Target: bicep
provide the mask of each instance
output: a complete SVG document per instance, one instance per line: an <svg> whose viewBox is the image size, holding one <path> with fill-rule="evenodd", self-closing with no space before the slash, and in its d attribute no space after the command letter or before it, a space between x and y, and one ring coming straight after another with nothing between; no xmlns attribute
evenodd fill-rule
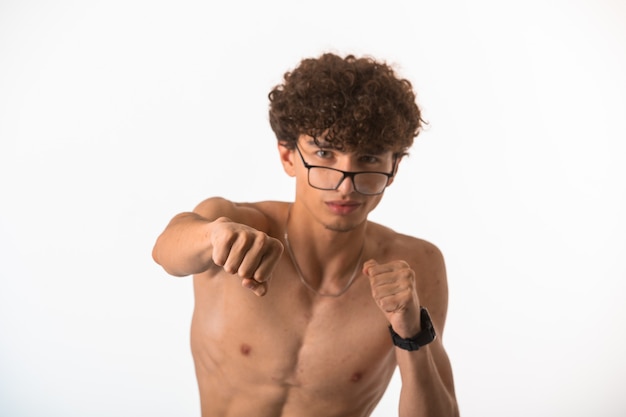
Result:
<svg viewBox="0 0 626 417"><path fill-rule="evenodd" d="M423 299L421 294L420 297L421 301L429 310L437 334L436 338L430 346L432 355L442 381L453 397L454 395L454 387L453 374L450 360L444 346L442 338L446 321L448 306L448 283L444 257L441 251L435 245L426 242L423 251L424 260L422 261L423 269Z"/></svg>
<svg viewBox="0 0 626 417"><path fill-rule="evenodd" d="M416 262L416 270L418 293L421 305L427 308L439 337L443 334L447 315L448 305L448 283L444 257L438 247L428 242L420 241L414 253L418 254Z"/></svg>

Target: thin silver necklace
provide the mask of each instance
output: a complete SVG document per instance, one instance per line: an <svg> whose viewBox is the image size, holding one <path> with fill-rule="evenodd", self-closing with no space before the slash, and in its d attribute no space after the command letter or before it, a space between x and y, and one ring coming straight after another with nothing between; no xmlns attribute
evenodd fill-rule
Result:
<svg viewBox="0 0 626 417"><path fill-rule="evenodd" d="M344 294L349 288L357 276L365 244L362 245L359 254L353 273L344 288L337 293L327 293L318 291L309 284L305 278L297 262L288 237L288 226L291 209L291 205L288 210L287 220L285 227L284 238L287 250L296 270L300 280L305 287L319 296L332 297L338 297Z"/></svg>

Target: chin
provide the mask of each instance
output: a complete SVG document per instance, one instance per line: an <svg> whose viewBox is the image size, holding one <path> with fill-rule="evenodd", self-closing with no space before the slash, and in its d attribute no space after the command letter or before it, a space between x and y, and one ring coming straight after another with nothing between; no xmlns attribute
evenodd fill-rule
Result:
<svg viewBox="0 0 626 417"><path fill-rule="evenodd" d="M353 222L340 221L324 225L326 229L335 232L342 233L346 233L354 230L361 226L366 221Z"/></svg>

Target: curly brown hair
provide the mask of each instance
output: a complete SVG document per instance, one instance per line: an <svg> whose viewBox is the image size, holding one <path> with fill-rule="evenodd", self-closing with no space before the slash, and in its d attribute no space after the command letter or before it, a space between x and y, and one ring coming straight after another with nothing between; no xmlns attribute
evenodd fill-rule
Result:
<svg viewBox="0 0 626 417"><path fill-rule="evenodd" d="M331 53L326 53L317 58L303 59L298 67L284 75L284 82L276 86L269 94L270 106L269 113L270 125L279 141L292 149L301 134L307 134L317 139L323 137L324 142L339 150L378 153L390 150L397 154L405 154L420 131L423 121L411 83L405 79L399 79L389 65L366 57L360 58L350 55L343 58Z"/></svg>

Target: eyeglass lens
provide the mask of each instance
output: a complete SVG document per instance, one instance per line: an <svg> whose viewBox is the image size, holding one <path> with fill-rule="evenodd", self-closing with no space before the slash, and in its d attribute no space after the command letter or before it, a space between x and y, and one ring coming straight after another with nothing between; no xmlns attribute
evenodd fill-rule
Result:
<svg viewBox="0 0 626 417"><path fill-rule="evenodd" d="M337 189L344 178L344 173L340 171L329 168L321 167L311 167L309 170L309 182L311 186L322 189L332 190ZM371 173L366 172L353 174L353 183L356 191L365 194L378 194L384 190L388 181L388 176L381 173Z"/></svg>

